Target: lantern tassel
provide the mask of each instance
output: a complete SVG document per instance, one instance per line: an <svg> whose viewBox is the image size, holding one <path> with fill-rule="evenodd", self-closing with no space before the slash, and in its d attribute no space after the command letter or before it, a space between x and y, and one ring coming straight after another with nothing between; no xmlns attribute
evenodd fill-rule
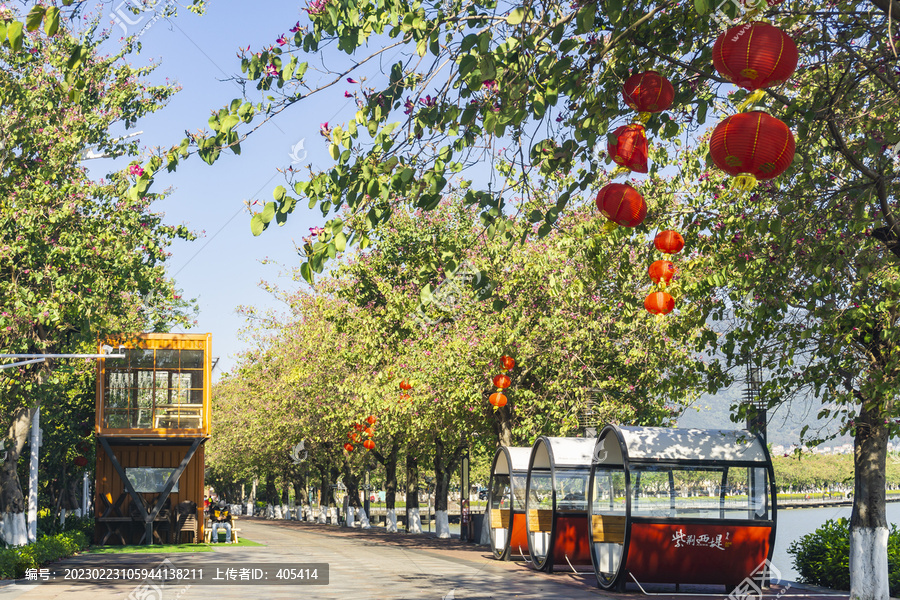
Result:
<svg viewBox="0 0 900 600"><path fill-rule="evenodd" d="M751 107L760 101L765 95L765 89L758 89L753 92L746 97L737 107L737 112L744 112Z"/></svg>
<svg viewBox="0 0 900 600"><path fill-rule="evenodd" d="M732 182L731 189L737 196L741 196L752 190L756 187L758 182L755 176L751 174L742 174L735 177Z"/></svg>
<svg viewBox="0 0 900 600"><path fill-rule="evenodd" d="M495 405L493 406L493 410L495 413L499 410L499 406Z"/></svg>
<svg viewBox="0 0 900 600"><path fill-rule="evenodd" d="M649 112L641 112L634 118L633 123L638 124L646 124L653 114Z"/></svg>
<svg viewBox="0 0 900 600"><path fill-rule="evenodd" d="M603 233L608 233L616 230L619 226L618 224L612 221L607 221L604 225L602 229Z"/></svg>
<svg viewBox="0 0 900 600"><path fill-rule="evenodd" d="M610 175L611 178L615 178L621 175L629 174L632 171L626 167L622 166L618 166Z"/></svg>

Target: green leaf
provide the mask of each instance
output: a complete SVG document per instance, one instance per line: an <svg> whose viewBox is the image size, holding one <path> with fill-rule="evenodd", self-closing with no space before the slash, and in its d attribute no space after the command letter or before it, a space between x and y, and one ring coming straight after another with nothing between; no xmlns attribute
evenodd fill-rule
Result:
<svg viewBox="0 0 900 600"><path fill-rule="evenodd" d="M60 23L60 12L58 8L54 6L47 8L44 20L44 29L46 34L52 37L58 32Z"/></svg>
<svg viewBox="0 0 900 600"><path fill-rule="evenodd" d="M526 16L526 12L524 8L518 7L511 11L507 17L507 23L513 26L517 25L523 22Z"/></svg>
<svg viewBox="0 0 900 600"><path fill-rule="evenodd" d="M280 185L273 190L273 197L275 201L280 202L284 197L286 193L286 189Z"/></svg>
<svg viewBox="0 0 900 600"><path fill-rule="evenodd" d="M584 5L578 13L576 18L577 24L577 33L584 33L593 29L596 10L596 3L591 2Z"/></svg>
<svg viewBox="0 0 900 600"><path fill-rule="evenodd" d="M346 249L347 238L343 232L340 232L335 235L334 242L335 247L338 252L342 252Z"/></svg>
<svg viewBox="0 0 900 600"><path fill-rule="evenodd" d="M36 31L40 26L47 8L41 5L34 5L26 16L25 25L28 32Z"/></svg>
<svg viewBox="0 0 900 600"><path fill-rule="evenodd" d="M266 227L266 224L263 222L261 214L255 214L251 219L251 233L255 236L259 236L263 231Z"/></svg>
<svg viewBox="0 0 900 600"><path fill-rule="evenodd" d="M300 268L301 275L308 283L313 284L313 274L309 262L303 262Z"/></svg>
<svg viewBox="0 0 900 600"><path fill-rule="evenodd" d="M9 23L7 30L7 35L12 49L17 52L21 50L23 45L23 24L18 21L13 21Z"/></svg>
<svg viewBox="0 0 900 600"><path fill-rule="evenodd" d="M695 9L697 13L701 15L705 14L709 11L709 7L708 0L694 0Z"/></svg>
<svg viewBox="0 0 900 600"><path fill-rule="evenodd" d="M337 161L341 153L338 144L330 144L329 149L329 153L333 160Z"/></svg>
<svg viewBox="0 0 900 600"><path fill-rule="evenodd" d="M260 215L263 222L267 223L271 222L274 218L276 213L276 206L275 202L268 202Z"/></svg>
<svg viewBox="0 0 900 600"><path fill-rule="evenodd" d="M431 284L428 284L420 290L420 301L424 304L428 304L433 302L433 292Z"/></svg>

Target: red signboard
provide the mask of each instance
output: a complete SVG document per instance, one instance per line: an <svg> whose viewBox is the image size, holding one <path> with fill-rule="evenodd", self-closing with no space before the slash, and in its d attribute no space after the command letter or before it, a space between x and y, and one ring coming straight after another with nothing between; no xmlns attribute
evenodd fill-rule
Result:
<svg viewBox="0 0 900 600"><path fill-rule="evenodd" d="M627 564L628 569L639 582L677 583L681 582L736 585L754 572L768 557L771 526L657 523L632 523L631 525Z"/></svg>

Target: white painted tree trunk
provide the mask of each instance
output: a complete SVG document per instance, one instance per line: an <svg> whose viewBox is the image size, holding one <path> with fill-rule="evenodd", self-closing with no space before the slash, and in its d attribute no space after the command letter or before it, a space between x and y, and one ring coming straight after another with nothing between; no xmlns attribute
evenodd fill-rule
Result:
<svg viewBox="0 0 900 600"><path fill-rule="evenodd" d="M422 526L419 508L407 508L407 533L418 534L422 533Z"/></svg>
<svg viewBox="0 0 900 600"><path fill-rule="evenodd" d="M397 524L397 517L395 509L387 509L386 520L386 532L392 533L396 533L398 531Z"/></svg>
<svg viewBox="0 0 900 600"><path fill-rule="evenodd" d="M355 511L354 507L348 505L345 508L345 522L344 527L353 527L355 523Z"/></svg>
<svg viewBox="0 0 900 600"><path fill-rule="evenodd" d="M338 525L338 511L337 507L329 507L328 511L329 523L332 525Z"/></svg>
<svg viewBox="0 0 900 600"><path fill-rule="evenodd" d="M888 529L884 527L875 528L855 528L851 529L849 566L851 575L851 600L889 600L889 589L887 553Z"/></svg>
<svg viewBox="0 0 900 600"><path fill-rule="evenodd" d="M246 509L247 509L247 513L245 513L249 516L253 516L253 502L247 502Z"/></svg>
<svg viewBox="0 0 900 600"><path fill-rule="evenodd" d="M434 515L436 532L438 538L447 539L451 537L449 525L449 518L448 511L444 510L436 510Z"/></svg>
<svg viewBox="0 0 900 600"><path fill-rule="evenodd" d="M371 525L367 515L364 509L359 510L360 528L363 529L370 529Z"/></svg>
<svg viewBox="0 0 900 600"><path fill-rule="evenodd" d="M274 506L273 509L273 518L276 519L280 520L283 518L282 507L280 506Z"/></svg>
<svg viewBox="0 0 900 600"><path fill-rule="evenodd" d="M319 508L318 521L319 524L326 524L327 522L327 508L325 507L320 506Z"/></svg>
<svg viewBox="0 0 900 600"><path fill-rule="evenodd" d="M28 543L26 518L25 513L4 513L2 521L0 521L0 536L9 546L20 546Z"/></svg>
<svg viewBox="0 0 900 600"><path fill-rule="evenodd" d="M64 527L67 515L67 510L65 509L60 509L60 515L59 519L60 521L60 525Z"/></svg>

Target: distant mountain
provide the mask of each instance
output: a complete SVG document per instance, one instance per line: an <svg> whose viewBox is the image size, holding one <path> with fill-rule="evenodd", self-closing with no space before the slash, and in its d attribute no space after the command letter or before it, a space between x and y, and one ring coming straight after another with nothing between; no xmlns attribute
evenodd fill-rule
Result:
<svg viewBox="0 0 900 600"><path fill-rule="evenodd" d="M807 437L811 437L815 428L822 427L822 433L815 434L821 436L827 433L836 432L839 428L835 422L821 422L816 419L820 406L814 399L793 401L790 405L783 406L768 415L767 440L769 444L789 446L800 443L800 432L805 424L811 424ZM735 423L731 421L731 406L743 402L743 386L735 385L713 396L704 395L677 420L680 427L723 429L746 428L746 423ZM853 441L850 436L843 436L831 441L824 443L822 447L830 447Z"/></svg>

